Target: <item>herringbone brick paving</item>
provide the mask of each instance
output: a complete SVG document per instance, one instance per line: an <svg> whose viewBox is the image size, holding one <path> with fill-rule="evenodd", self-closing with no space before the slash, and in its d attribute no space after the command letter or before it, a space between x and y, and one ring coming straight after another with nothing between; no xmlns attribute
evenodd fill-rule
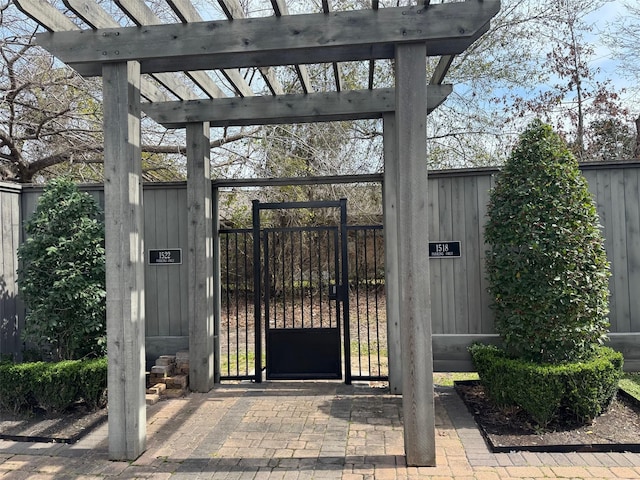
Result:
<svg viewBox="0 0 640 480"><path fill-rule="evenodd" d="M640 454L624 453L543 453L521 452L494 454L488 450L469 413L450 387L436 387L437 467L406 467L404 460L401 398L387 394L385 390L330 382L277 382L258 384L244 383L218 386L207 394L190 394L187 398L167 400L148 407L147 451L135 462L113 462L108 460L107 424L73 445L0 441L0 479L129 479L138 478L167 479L283 480L290 479L394 480L415 479L497 480L518 479L640 479Z"/></svg>

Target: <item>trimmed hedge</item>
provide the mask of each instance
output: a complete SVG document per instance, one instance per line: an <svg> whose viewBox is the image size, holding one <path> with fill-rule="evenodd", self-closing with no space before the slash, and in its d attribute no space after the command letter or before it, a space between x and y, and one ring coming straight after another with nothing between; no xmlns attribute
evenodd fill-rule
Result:
<svg viewBox="0 0 640 480"><path fill-rule="evenodd" d="M72 360L54 363L37 362L16 364L12 363L0 363L0 409L16 412L29 412L37 407L45 410L58 412L63 411L75 403L83 400L89 409L95 409L105 406L107 379L107 362L106 358L86 360Z"/></svg>
<svg viewBox="0 0 640 480"><path fill-rule="evenodd" d="M561 412L567 412L581 422L588 423L607 408L618 390L618 383L622 375L623 355L607 347L598 347L591 358L584 361L555 364L543 364L510 357L505 351L496 346L476 344L469 348L473 362L478 372L480 379L492 400L500 407L517 405L530 414L537 423L544 427Z"/></svg>

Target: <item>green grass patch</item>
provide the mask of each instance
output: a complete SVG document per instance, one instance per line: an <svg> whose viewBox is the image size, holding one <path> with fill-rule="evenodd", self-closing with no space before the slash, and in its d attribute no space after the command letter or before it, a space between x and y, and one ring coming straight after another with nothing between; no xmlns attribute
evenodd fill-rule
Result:
<svg viewBox="0 0 640 480"><path fill-rule="evenodd" d="M352 355L355 356L361 355L362 356L380 355L382 357L387 357L388 352L386 348L381 345L376 341L372 341L367 344L366 343L360 344L357 340L353 340L350 344L350 350Z"/></svg>
<svg viewBox="0 0 640 480"><path fill-rule="evenodd" d="M625 373L619 383L620 388L624 390L631 395L640 401L640 372L633 373Z"/></svg>
<svg viewBox="0 0 640 480"><path fill-rule="evenodd" d="M237 354L222 354L220 360L220 372L222 376L229 375L233 376L236 375L248 375L254 371L255 363L255 352L243 353ZM266 360L266 354L262 353L262 364L264 367Z"/></svg>
<svg viewBox="0 0 640 480"><path fill-rule="evenodd" d="M479 375L475 372L450 372L444 373L438 372L434 374L434 384L442 386L453 386L455 381L479 380Z"/></svg>

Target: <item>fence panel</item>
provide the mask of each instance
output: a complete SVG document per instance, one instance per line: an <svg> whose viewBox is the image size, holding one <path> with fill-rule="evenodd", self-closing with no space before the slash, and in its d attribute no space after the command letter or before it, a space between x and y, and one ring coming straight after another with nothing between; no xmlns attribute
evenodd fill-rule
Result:
<svg viewBox="0 0 640 480"><path fill-rule="evenodd" d="M430 263L434 356L446 362L453 357L465 363L464 345L472 338L485 337L493 333L493 320L484 269L485 246L483 236L489 192L499 170L488 169L451 172L431 172L429 178L429 235L431 240L461 240L462 257L458 259L433 259ZM627 359L628 368L640 369L640 294L640 194L640 163L628 163L611 165L599 164L581 166L596 201L612 271L610 286L610 315L612 344L623 351ZM186 264L186 185L182 183L145 186L145 248L183 248L183 265L170 267L146 266L146 301L147 349L151 354L171 353L188 346L188 332ZM4 328L0 346L0 353L19 350L18 336L8 332L23 320L23 310L16 296L15 273L17 265L15 255L16 245L22 234L21 220L29 217L35 208L42 187L1 184L0 213L2 217L2 247L0 281L1 312ZM253 317L250 286L223 293L230 308L244 309L247 301L246 319ZM102 186L81 187L96 197L100 205L104 204ZM236 367L230 374L241 376L249 373ZM252 352L234 352L237 357L251 357ZM369 374L368 364L358 365L358 369ZM377 375L377 367L372 366L371 375ZM246 322L233 327L242 330Z"/></svg>
<svg viewBox="0 0 640 480"><path fill-rule="evenodd" d="M16 272L18 265L17 251L21 237L20 232L21 215L20 210L20 200L21 188L10 184L0 183L0 317L0 358L21 358L21 351L20 328L23 316L22 312L23 308L18 298L18 289Z"/></svg>
<svg viewBox="0 0 640 480"><path fill-rule="evenodd" d="M255 354L254 304L253 277L253 233L251 229L221 229L219 232L220 238L221 298L220 341L220 367L221 379L233 380L250 379L254 378Z"/></svg>
<svg viewBox="0 0 640 480"><path fill-rule="evenodd" d="M385 294L384 243L382 225L376 226L347 226L348 238L350 333L351 371L353 380L372 380L388 378L388 364L386 300Z"/></svg>

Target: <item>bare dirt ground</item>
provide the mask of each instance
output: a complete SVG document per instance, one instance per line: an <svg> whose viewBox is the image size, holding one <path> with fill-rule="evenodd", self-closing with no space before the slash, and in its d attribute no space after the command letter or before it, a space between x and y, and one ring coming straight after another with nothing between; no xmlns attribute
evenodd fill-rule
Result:
<svg viewBox="0 0 640 480"><path fill-rule="evenodd" d="M65 412L57 413L35 412L31 414L14 414L0 411L0 439L20 441L70 443L74 443L95 428L107 420L107 408L92 411L88 411L80 405Z"/></svg>
<svg viewBox="0 0 640 480"><path fill-rule="evenodd" d="M379 376L388 374L386 310L386 301L383 287L365 289L361 288L352 291L349 298L351 359L352 375ZM221 321L220 344L222 363L222 375L249 374L252 367L252 355L254 351L254 326L255 322L253 300L235 297L229 297L223 304ZM336 318L335 302L320 301L320 297L316 295L294 300L285 298L284 302L275 302L270 305L270 327L275 328L290 328L294 326L317 327L335 326ZM263 304L263 317L266 309Z"/></svg>

